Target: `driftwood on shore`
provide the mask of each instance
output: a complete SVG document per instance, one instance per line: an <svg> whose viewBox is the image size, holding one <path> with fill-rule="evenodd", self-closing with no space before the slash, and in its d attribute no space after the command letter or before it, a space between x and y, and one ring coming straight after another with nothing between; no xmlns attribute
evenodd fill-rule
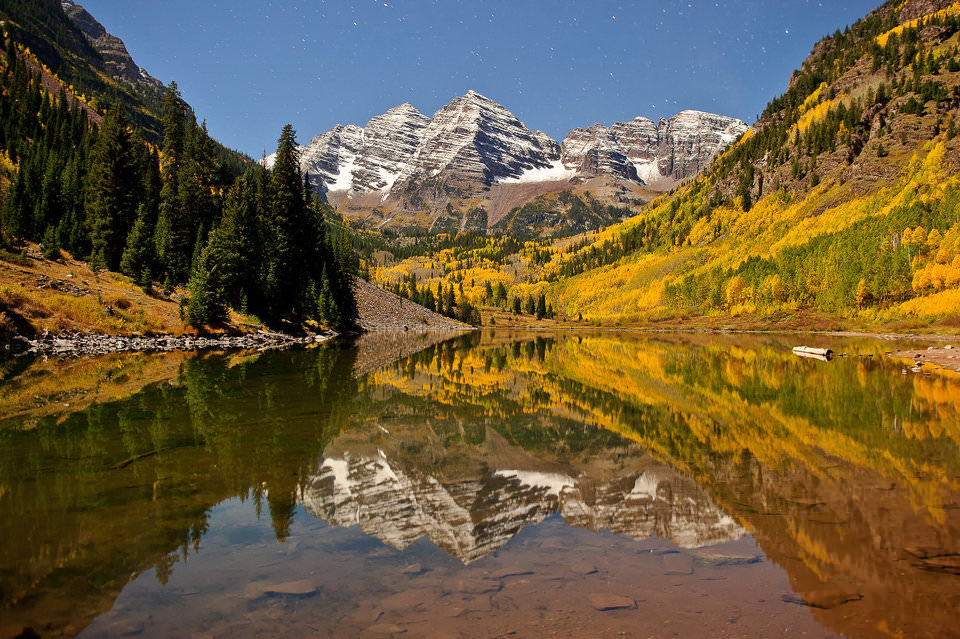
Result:
<svg viewBox="0 0 960 639"><path fill-rule="evenodd" d="M833 357L833 352L831 349L823 348L818 348L803 346L797 346L792 349L794 355L807 358L820 360L821 361L830 361Z"/></svg>

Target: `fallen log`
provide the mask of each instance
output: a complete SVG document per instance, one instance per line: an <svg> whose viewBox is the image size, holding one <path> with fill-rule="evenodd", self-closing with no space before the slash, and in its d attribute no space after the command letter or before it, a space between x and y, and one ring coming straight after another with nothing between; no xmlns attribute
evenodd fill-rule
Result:
<svg viewBox="0 0 960 639"><path fill-rule="evenodd" d="M797 346L792 349L794 355L807 358L816 359L822 361L830 361L833 357L833 352L831 349L823 348L816 348L804 346Z"/></svg>

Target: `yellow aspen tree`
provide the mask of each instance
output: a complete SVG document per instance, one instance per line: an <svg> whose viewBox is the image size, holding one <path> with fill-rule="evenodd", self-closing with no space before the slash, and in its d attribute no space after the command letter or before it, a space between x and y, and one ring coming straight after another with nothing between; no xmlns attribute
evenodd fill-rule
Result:
<svg viewBox="0 0 960 639"><path fill-rule="evenodd" d="M728 305L732 307L737 305L742 301L745 287L742 279L738 276L735 276L728 282L726 294Z"/></svg>
<svg viewBox="0 0 960 639"><path fill-rule="evenodd" d="M912 243L918 245L922 247L926 245L927 241L927 235L926 230L921 226L919 226L914 229L912 236Z"/></svg>
<svg viewBox="0 0 960 639"><path fill-rule="evenodd" d="M945 284L946 288L956 288L960 282L960 268L950 265L952 266L946 267Z"/></svg>
<svg viewBox="0 0 960 639"><path fill-rule="evenodd" d="M942 264L937 264L933 266L931 274L931 283L934 288L939 291L945 287L948 274L948 268Z"/></svg>

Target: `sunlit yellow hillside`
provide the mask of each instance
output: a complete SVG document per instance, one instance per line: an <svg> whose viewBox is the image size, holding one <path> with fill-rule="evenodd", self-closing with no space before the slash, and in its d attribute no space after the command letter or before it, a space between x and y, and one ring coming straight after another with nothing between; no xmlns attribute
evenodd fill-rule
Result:
<svg viewBox="0 0 960 639"><path fill-rule="evenodd" d="M705 176L670 197L662 198L641 215L592 238L589 245L548 265L546 278L559 274L547 293L562 314L600 321L712 317L721 322L737 316L782 318L805 312L826 314L846 324L900 323L905 326L954 323L960 312L960 220L957 216L960 156L956 121L960 112L960 69L956 5L930 16L897 25L898 9L880 10L847 32L825 39L795 75L788 93L772 102L751 135L718 159ZM565 278L572 269L584 271Z"/></svg>

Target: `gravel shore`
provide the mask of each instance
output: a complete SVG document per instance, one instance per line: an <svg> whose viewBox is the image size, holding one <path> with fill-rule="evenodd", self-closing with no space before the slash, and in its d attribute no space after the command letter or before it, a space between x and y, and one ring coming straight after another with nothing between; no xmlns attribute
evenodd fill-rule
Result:
<svg viewBox="0 0 960 639"><path fill-rule="evenodd" d="M265 331L258 331L242 335L225 336L167 335L145 337L141 336L87 335L78 333L66 334L47 334L32 338L18 336L5 345L6 350L19 353L57 355L102 354L120 352L165 352L182 350L229 349L249 349L258 350L283 347L296 344L308 344L326 341L337 336L333 331L300 337Z"/></svg>

